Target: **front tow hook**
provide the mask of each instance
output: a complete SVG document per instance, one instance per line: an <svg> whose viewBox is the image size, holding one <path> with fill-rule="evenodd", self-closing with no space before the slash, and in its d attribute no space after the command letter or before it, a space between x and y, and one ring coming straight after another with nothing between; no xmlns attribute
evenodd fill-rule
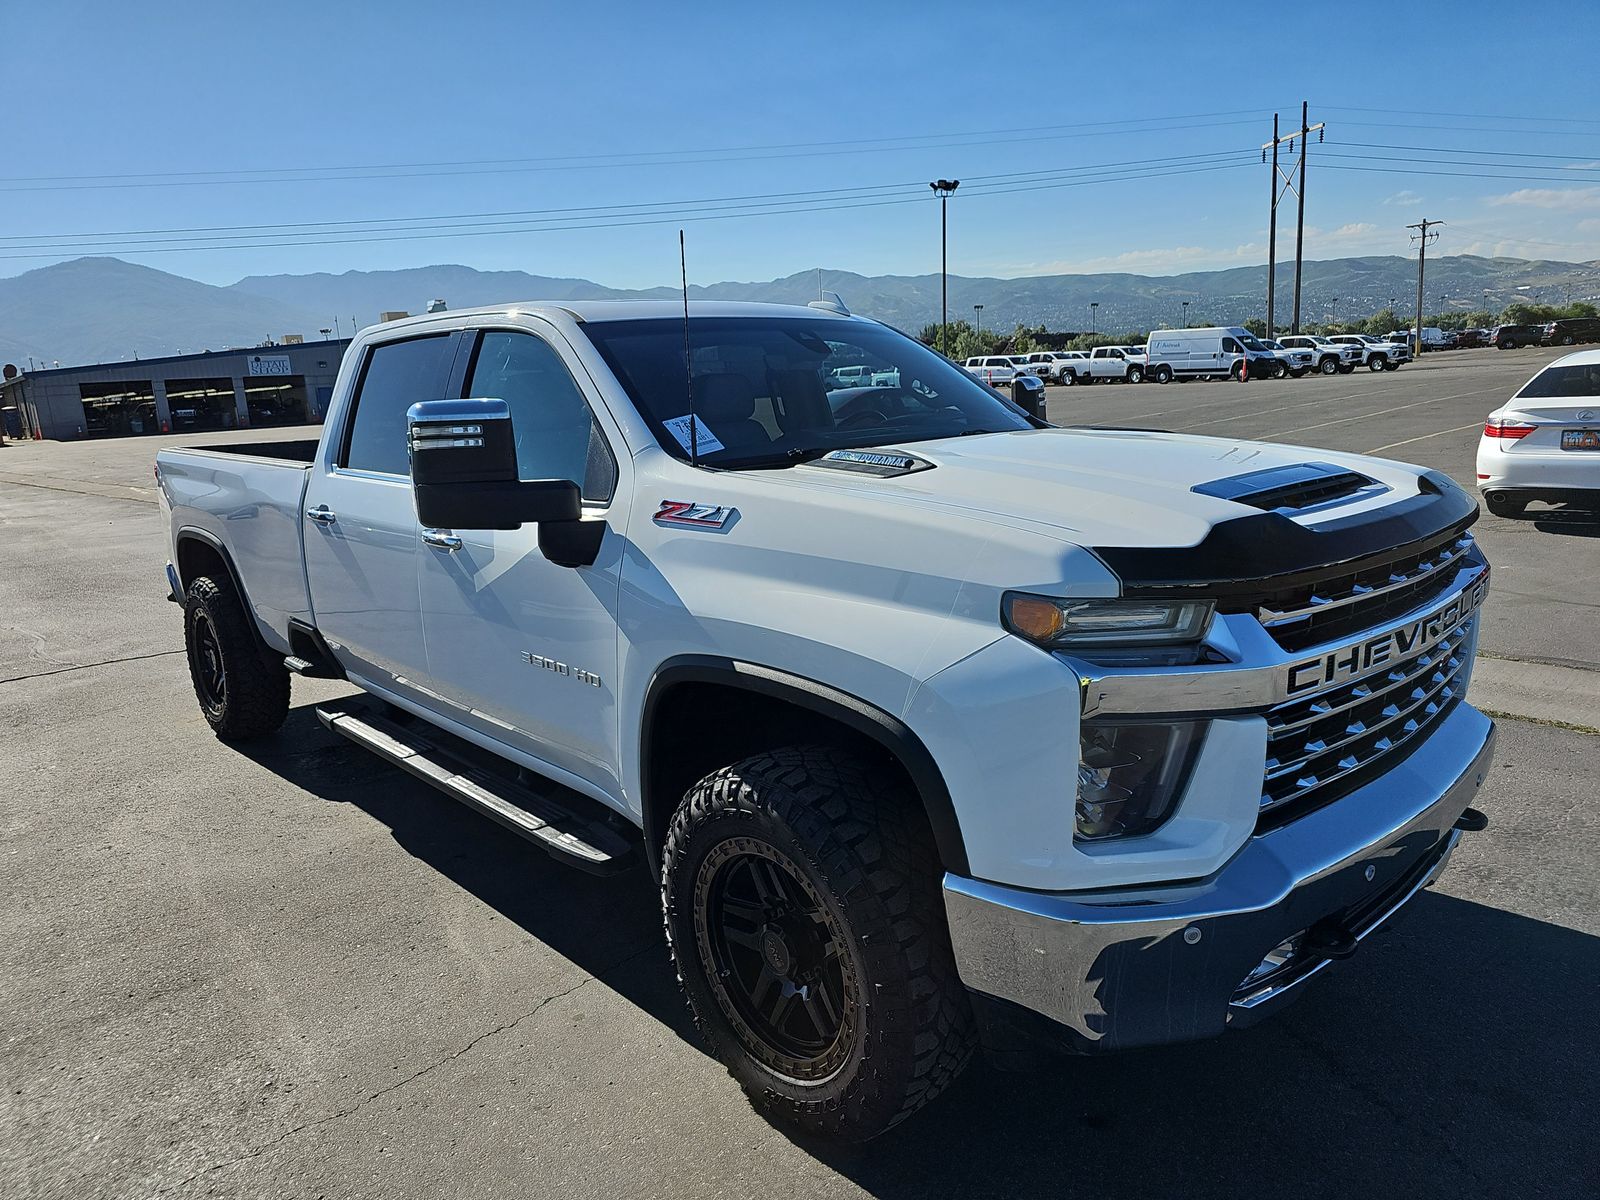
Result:
<svg viewBox="0 0 1600 1200"><path fill-rule="evenodd" d="M1489 823L1488 816L1479 810L1469 807L1464 810L1455 823L1454 828L1464 832L1478 832L1487 828Z"/></svg>

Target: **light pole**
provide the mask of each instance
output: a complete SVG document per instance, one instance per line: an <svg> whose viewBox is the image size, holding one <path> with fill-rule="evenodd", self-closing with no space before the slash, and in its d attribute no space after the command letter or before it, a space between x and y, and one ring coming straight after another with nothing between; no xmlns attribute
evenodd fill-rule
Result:
<svg viewBox="0 0 1600 1200"><path fill-rule="evenodd" d="M1182 306L1182 311L1183 327L1187 329L1187 311L1190 305L1190 301L1185 300L1181 302Z"/></svg>
<svg viewBox="0 0 1600 1200"><path fill-rule="evenodd" d="M981 343L981 315L984 305L980 303L974 305L976 317L976 331L978 336L980 353L982 348Z"/></svg>
<svg viewBox="0 0 1600 1200"><path fill-rule="evenodd" d="M1093 332L1097 332L1097 310L1099 306L1099 302L1090 302L1089 306L1091 310L1091 326Z"/></svg>
<svg viewBox="0 0 1600 1200"><path fill-rule="evenodd" d="M1336 296L1332 300L1332 315L1330 319L1330 324L1337 324L1337 307L1340 299Z"/></svg>
<svg viewBox="0 0 1600 1200"><path fill-rule="evenodd" d="M326 340L332 331L330 328L324 327L319 329L319 332L325 340Z"/></svg>
<svg viewBox="0 0 1600 1200"><path fill-rule="evenodd" d="M929 183L929 186L941 202L941 306L940 351L947 354L948 299L947 244L947 200L959 186L959 180L940 179Z"/></svg>

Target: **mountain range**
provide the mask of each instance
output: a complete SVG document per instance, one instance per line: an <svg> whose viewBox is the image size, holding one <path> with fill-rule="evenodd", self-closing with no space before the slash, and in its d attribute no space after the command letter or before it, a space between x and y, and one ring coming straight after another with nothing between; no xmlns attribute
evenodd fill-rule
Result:
<svg viewBox="0 0 1600 1200"><path fill-rule="evenodd" d="M587 280L443 265L388 271L249 276L227 287L206 284L148 267L103 257L75 259L0 280L0 362L72 365L256 345L294 333L313 341L325 327L343 333L376 322L381 311L421 312L432 299L444 299L451 308L511 301L677 297L677 288L618 289ZM950 318L970 318L979 303L985 328L1009 329L1020 323L1063 331L1140 331L1182 321L1199 322L1234 324L1265 313L1265 264L1169 276L1110 273L1003 278L949 277ZM1600 263L1451 256L1427 262L1426 310L1499 308L1519 298L1551 303L1600 297ZM940 317L940 275L876 276L823 268L763 282L728 282L690 286L691 298L806 303L822 289L838 293L852 310L914 332ZM1306 262L1303 275L1302 314L1309 321L1372 313L1395 301L1402 312L1415 306L1416 262L1396 255ZM1278 265L1278 323L1286 324L1291 304L1292 264Z"/></svg>

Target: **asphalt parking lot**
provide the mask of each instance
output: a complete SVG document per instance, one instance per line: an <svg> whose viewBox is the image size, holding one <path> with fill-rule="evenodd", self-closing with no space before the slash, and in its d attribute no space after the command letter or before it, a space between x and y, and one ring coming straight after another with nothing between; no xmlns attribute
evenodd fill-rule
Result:
<svg viewBox="0 0 1600 1200"><path fill-rule="evenodd" d="M158 439L0 448L0 779L5 937L0 940L0 1197L288 1196L451 1197L781 1196L1593 1196L1599 1193L1600 1014L1600 592L1600 516L1550 510L1515 522L1484 516L1478 532L1495 566L1474 699L1503 715L1498 760L1481 802L1493 825L1465 842L1443 880L1274 1022L1203 1045L1063 1062L1044 1074L1002 1074L979 1064L933 1107L864 1149L802 1143L763 1122L693 1036L671 975L652 883L640 872L606 881L573 872L319 727L310 708L344 685L299 681L283 733L243 749L218 743L199 716L184 666L179 610L164 600L165 548L149 469ZM1051 388L1050 417L1058 423L1137 425L1378 453L1441 468L1469 487L1481 419L1555 351L1445 353L1395 373L1268 382Z"/></svg>

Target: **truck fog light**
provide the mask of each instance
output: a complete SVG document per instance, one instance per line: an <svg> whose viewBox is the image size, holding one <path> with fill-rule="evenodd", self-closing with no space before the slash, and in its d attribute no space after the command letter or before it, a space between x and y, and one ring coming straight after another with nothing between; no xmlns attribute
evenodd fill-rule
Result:
<svg viewBox="0 0 1600 1200"><path fill-rule="evenodd" d="M1085 723L1082 730L1076 796L1075 837L1083 841L1140 835L1153 831L1169 817L1191 769L1206 725L1205 721L1138 724Z"/></svg>

